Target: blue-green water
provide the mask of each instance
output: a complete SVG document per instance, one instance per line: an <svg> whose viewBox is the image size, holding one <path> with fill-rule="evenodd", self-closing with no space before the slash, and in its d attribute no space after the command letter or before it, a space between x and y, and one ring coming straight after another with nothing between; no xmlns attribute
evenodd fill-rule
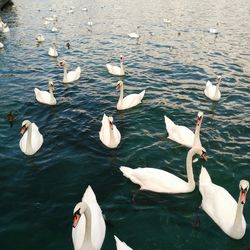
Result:
<svg viewBox="0 0 250 250"><path fill-rule="evenodd" d="M249 223L243 240L230 240L201 209L196 212L202 200L197 187L191 194L171 195L137 191L139 187L123 177L119 169L122 164L131 167L154 167L169 171L184 179L186 178L185 163L187 149L167 139L163 115L170 116L176 123L194 129L197 111L202 109L204 117L201 133L201 140L208 153L207 168L214 182L224 187L237 199L239 191L238 184L241 178L250 180L249 160L250 108L250 69L249 65L250 55L250 4L248 0L232 1L171 1L165 0L147 1L93 0L83 1L29 1L14 0L16 8L0 12L1 18L10 25L10 34L0 34L0 41L6 45L0 52L0 194L0 239L1 249L35 250L73 249L71 237L72 212L87 186L91 185L104 214L108 220L105 240L102 249L107 250L115 249L114 233L135 250L192 249L249 249L250 241ZM120 112L116 110L118 94L113 86L119 79L108 74L105 66L106 62L118 63L120 54L124 55L127 74L125 78L125 93L133 93L146 89L145 99L139 107ZM19 148L20 128L23 119L29 119L37 124L44 137L44 145L33 157L26 157ZM117 150L106 149L100 142L98 133L100 129L103 112L114 117L114 121L123 136ZM79 65L82 69L81 79L68 85L62 83L63 69L57 66L57 61L47 56L48 48L54 40L58 45L59 59L65 58L71 69ZM57 106L51 107L37 103L34 96L34 86L46 90L49 77L54 80ZM217 75L224 76L221 86L222 98L215 104L205 97L203 91L207 80L215 81ZM45 18L54 15L58 16L58 33L51 33L51 25L44 25ZM136 31L136 25L140 25L141 38L139 44L127 37L127 33ZM16 121L11 128L4 117L10 110L16 114ZM46 41L38 47L34 38L41 32L45 37ZM194 173L197 184L202 161L198 161L194 166ZM244 211L246 222L250 223L250 205L246 203ZM211 28L217 28L220 33L217 37L207 32ZM200 223L198 229L191 226L198 215ZM93 23L92 32L86 23L91 19ZM170 26L163 22L164 17L171 20ZM74 13L68 13L70 6L75 6ZM66 42L71 43L71 48L67 49ZM85 6L89 12L82 11Z"/></svg>

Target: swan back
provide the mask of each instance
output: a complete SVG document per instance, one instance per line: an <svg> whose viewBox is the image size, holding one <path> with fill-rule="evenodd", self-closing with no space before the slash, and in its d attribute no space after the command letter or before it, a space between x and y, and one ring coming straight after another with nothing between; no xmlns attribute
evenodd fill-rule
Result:
<svg viewBox="0 0 250 250"><path fill-rule="evenodd" d="M240 206L244 207L240 203L238 204L228 191L222 187L217 185L212 182L210 177L206 169L202 167L199 179L199 189L202 196L202 203L201 205L203 209L213 220L227 235L235 239L239 239L244 236L246 227L246 223L240 207ZM236 227L237 218L238 217L238 224Z"/></svg>
<svg viewBox="0 0 250 250"><path fill-rule="evenodd" d="M133 250L133 249L129 247L126 243L121 241L115 234L114 236L116 243L116 249L119 250Z"/></svg>

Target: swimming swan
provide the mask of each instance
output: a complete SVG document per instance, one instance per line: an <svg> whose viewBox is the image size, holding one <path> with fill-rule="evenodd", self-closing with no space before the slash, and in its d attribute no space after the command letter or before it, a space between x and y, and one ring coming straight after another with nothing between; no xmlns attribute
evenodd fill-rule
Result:
<svg viewBox="0 0 250 250"><path fill-rule="evenodd" d="M117 90L120 90L120 96L117 105L117 110L123 110L131 108L141 103L142 100L144 96L145 92L145 90L138 94L132 94L125 96L127 97L123 97L124 95L124 82L120 80L121 81L118 81L116 85L115 84Z"/></svg>
<svg viewBox="0 0 250 250"><path fill-rule="evenodd" d="M174 123L171 119L166 116L164 116L165 120L166 129L168 133L168 138L180 144L190 148L193 146L194 142L194 133L190 129L185 126L178 125Z"/></svg>
<svg viewBox="0 0 250 250"><path fill-rule="evenodd" d="M36 41L39 43L46 41L45 40L44 36L42 34L38 34L36 37Z"/></svg>
<svg viewBox="0 0 250 250"><path fill-rule="evenodd" d="M120 59L120 67L118 66L114 66L110 64L106 64L106 66L108 70L109 73L113 75L119 76L123 76L125 75L124 64L123 66L124 60L124 58L121 54Z"/></svg>
<svg viewBox="0 0 250 250"><path fill-rule="evenodd" d="M185 193L192 192L195 188L195 183L193 173L192 162L192 158L195 154L199 154L206 161L206 155L204 150L201 145L200 138L199 134L203 116L203 112L199 112L197 121L196 126L195 137L195 141L193 146L188 152L186 159L186 166L187 176L188 182L187 182L172 174L166 171L160 169L150 168L140 168L132 169L124 166L120 167L120 169L125 177L129 178L133 183L140 185L140 190L147 190L155 192L164 193Z"/></svg>
<svg viewBox="0 0 250 250"><path fill-rule="evenodd" d="M119 144L121 139L121 135L119 131L115 125L113 123L113 117L109 117L104 114L103 117L102 121L102 125L101 129L99 133L99 137L102 143L106 146L110 148L116 148Z"/></svg>
<svg viewBox="0 0 250 250"><path fill-rule="evenodd" d="M73 71L71 71L67 72L67 66L65 61L64 60L60 62L59 65L64 67L64 76L63 81L64 83L68 83L78 80L80 78L81 70L79 66Z"/></svg>
<svg viewBox="0 0 250 250"><path fill-rule="evenodd" d="M139 39L140 37L139 30L140 26L137 26L137 34L136 32L130 33L128 33L128 36L131 38Z"/></svg>
<svg viewBox="0 0 250 250"><path fill-rule="evenodd" d="M209 81L207 81L206 86L204 92L207 97L214 101L219 101L221 97L221 93L219 87L219 86L221 82L222 77L221 76L217 76L217 82L216 86L214 85Z"/></svg>
<svg viewBox="0 0 250 250"><path fill-rule="evenodd" d="M226 189L213 183L206 169L207 168L202 167L199 179L199 189L202 196L202 200L201 207L224 232L229 236L234 239L240 239L244 236L246 228L246 223L245 219L243 215L243 208L246 201L246 197L249 187L249 182L245 180L241 180L239 185L240 193L238 203L235 200L229 193Z"/></svg>
<svg viewBox="0 0 250 250"><path fill-rule="evenodd" d="M100 250L102 246L105 237L106 227L102 212L100 207L96 200L96 197L91 187L89 185L83 196L82 201L75 206L73 214L72 237L74 248L76 250Z"/></svg>
<svg viewBox="0 0 250 250"><path fill-rule="evenodd" d="M128 246L127 245L126 243L121 241L118 237L114 235L114 236L116 243L116 249L119 250L134 250Z"/></svg>
<svg viewBox="0 0 250 250"><path fill-rule="evenodd" d="M45 91L42 91L37 88L34 89L36 100L41 103L51 105L56 105L57 102L55 98L53 93L54 89L54 87L53 80L49 80L49 92Z"/></svg>
<svg viewBox="0 0 250 250"><path fill-rule="evenodd" d="M54 43L53 42L52 47L49 48L48 55L50 55L52 57L58 57L58 53L56 49L56 44Z"/></svg>
<svg viewBox="0 0 250 250"><path fill-rule="evenodd" d="M36 124L34 123L32 123L28 120L24 120L22 123L21 131L22 137L20 140L19 145L22 152L27 155L32 155L36 153L39 150L43 143L43 138L42 134L40 134L39 130Z"/></svg>

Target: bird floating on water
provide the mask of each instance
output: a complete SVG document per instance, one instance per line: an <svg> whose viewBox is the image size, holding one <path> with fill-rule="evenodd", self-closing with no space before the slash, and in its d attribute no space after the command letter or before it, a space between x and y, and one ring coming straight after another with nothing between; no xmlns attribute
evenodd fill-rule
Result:
<svg viewBox="0 0 250 250"><path fill-rule="evenodd" d="M56 44L54 43L53 42L52 47L49 48L48 55L50 55L52 57L58 57L58 53L56 49Z"/></svg>
<svg viewBox="0 0 250 250"><path fill-rule="evenodd" d="M36 41L39 43L46 41L45 40L44 36L42 34L38 34L36 37Z"/></svg>
<svg viewBox="0 0 250 250"><path fill-rule="evenodd" d="M71 71L67 72L67 66L65 61L63 60L59 62L59 66L65 67L64 68L64 74L63 81L64 83L68 83L78 80L80 78L81 70L79 66L73 71Z"/></svg>
<svg viewBox="0 0 250 250"><path fill-rule="evenodd" d="M217 76L217 81L216 85L214 85L209 81L207 81L206 86L204 92L207 97L214 101L219 101L221 97L221 93L219 88L222 78L222 76Z"/></svg>
<svg viewBox="0 0 250 250"><path fill-rule="evenodd" d="M119 76L123 76L125 75L124 64L124 58L121 54L120 59L120 67L118 66L114 66L111 64L106 64L106 66L108 70L109 73L113 75Z"/></svg>

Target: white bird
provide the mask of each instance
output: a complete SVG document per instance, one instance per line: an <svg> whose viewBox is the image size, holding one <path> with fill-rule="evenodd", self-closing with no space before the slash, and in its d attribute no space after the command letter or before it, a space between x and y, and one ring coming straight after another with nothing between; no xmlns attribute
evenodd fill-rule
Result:
<svg viewBox="0 0 250 250"><path fill-rule="evenodd" d="M4 48L4 44L0 42L0 49Z"/></svg>
<svg viewBox="0 0 250 250"><path fill-rule="evenodd" d="M196 126L195 141L193 146L188 152L186 159L186 166L187 176L188 182L187 182L176 176L166 171L160 169L150 168L140 168L132 169L124 166L120 167L120 169L125 177L129 178L133 183L140 185L140 190L147 190L155 192L164 193L185 193L192 192L195 188L195 184L192 165L192 159L195 154L199 154L205 161L206 158L205 150L202 148L200 140L200 129L202 121L203 113L199 111L198 118Z"/></svg>
<svg viewBox="0 0 250 250"><path fill-rule="evenodd" d="M129 247L126 243L121 241L115 234L114 236L116 243L116 249L119 250L133 250L133 249Z"/></svg>
<svg viewBox="0 0 250 250"><path fill-rule="evenodd" d="M54 32L58 32L58 29L56 27L52 27L51 31Z"/></svg>
<svg viewBox="0 0 250 250"><path fill-rule="evenodd" d="M131 94L124 97L124 82L120 80L120 81L117 82L116 87L117 90L120 90L120 96L117 105L117 110L123 110L131 108L141 103L142 100L144 96L145 92L145 90L144 90L138 94Z"/></svg>
<svg viewBox="0 0 250 250"><path fill-rule="evenodd" d="M54 89L54 85L52 80L49 80L49 92L46 91L42 91L37 88L34 89L36 100L41 103L51 105L56 105L57 102L55 98L53 93Z"/></svg>
<svg viewBox="0 0 250 250"><path fill-rule="evenodd" d="M131 38L139 39L140 37L139 30L140 26L137 26L137 34L136 32L128 33L128 36Z"/></svg>
<svg viewBox="0 0 250 250"><path fill-rule="evenodd" d="M71 71L67 72L67 66L65 61L64 60L60 62L59 65L64 67L64 76L63 81L64 83L68 83L78 80L80 78L81 70L79 66L73 71Z"/></svg>
<svg viewBox="0 0 250 250"><path fill-rule="evenodd" d="M218 34L218 30L214 28L210 28L209 31L209 33L216 34Z"/></svg>
<svg viewBox="0 0 250 250"><path fill-rule="evenodd" d="M238 203L235 200L229 193L226 189L213 183L206 169L202 167L199 179L199 189L202 196L202 200L201 207L222 230L229 236L234 239L240 239L244 236L246 228L246 222L244 217L243 212L244 205L246 201L246 197L249 187L249 182L245 180L241 180L239 185L240 193Z"/></svg>
<svg viewBox="0 0 250 250"><path fill-rule="evenodd" d="M105 236L106 231L106 227L105 223L100 206L97 202L96 197L91 187L89 185L82 198L82 201L75 206L73 214L74 214L72 230L72 236L74 248L76 250L100 250L102 246Z"/></svg>
<svg viewBox="0 0 250 250"><path fill-rule="evenodd" d="M114 66L110 64L106 64L106 66L108 70L109 73L113 75L120 76L121 76L125 75L124 64L123 66L124 60L124 58L121 54L120 59L120 67L118 66Z"/></svg>
<svg viewBox="0 0 250 250"><path fill-rule="evenodd" d="M42 34L38 34L36 37L36 41L39 43L46 41L45 40L44 36Z"/></svg>
<svg viewBox="0 0 250 250"><path fill-rule="evenodd" d="M32 155L36 153L39 150L43 143L43 137L35 123L32 123L28 120L24 120L22 123L21 131L22 137L20 140L19 145L22 152L27 155Z"/></svg>
<svg viewBox="0 0 250 250"><path fill-rule="evenodd" d="M219 86L221 82L222 76L217 76L217 82L216 86L214 85L209 81L207 81L205 90L204 91L205 95L209 98L214 101L219 101L221 97L221 93L219 87Z"/></svg>
<svg viewBox="0 0 250 250"><path fill-rule="evenodd" d="M165 18L164 20L163 18L163 22L169 24L171 23L171 20Z"/></svg>
<svg viewBox="0 0 250 250"><path fill-rule="evenodd" d="M194 133L190 129L185 126L175 124L171 119L166 116L164 116L165 120L166 129L168 133L168 138L180 144L190 148L193 146L194 142Z"/></svg>
<svg viewBox="0 0 250 250"><path fill-rule="evenodd" d="M119 131L115 125L113 123L113 117L109 117L104 113L102 121L102 125L101 129L99 133L99 137L102 143L106 146L110 148L116 148L119 144L121 139L121 135Z"/></svg>
<svg viewBox="0 0 250 250"><path fill-rule="evenodd" d="M1 29L1 30L3 33L7 33L11 31L10 30L7 24L5 23L4 23Z"/></svg>
<svg viewBox="0 0 250 250"><path fill-rule="evenodd" d="M54 44L53 42L52 47L49 48L48 55L50 55L52 57L58 57L58 51L57 53L55 42Z"/></svg>

